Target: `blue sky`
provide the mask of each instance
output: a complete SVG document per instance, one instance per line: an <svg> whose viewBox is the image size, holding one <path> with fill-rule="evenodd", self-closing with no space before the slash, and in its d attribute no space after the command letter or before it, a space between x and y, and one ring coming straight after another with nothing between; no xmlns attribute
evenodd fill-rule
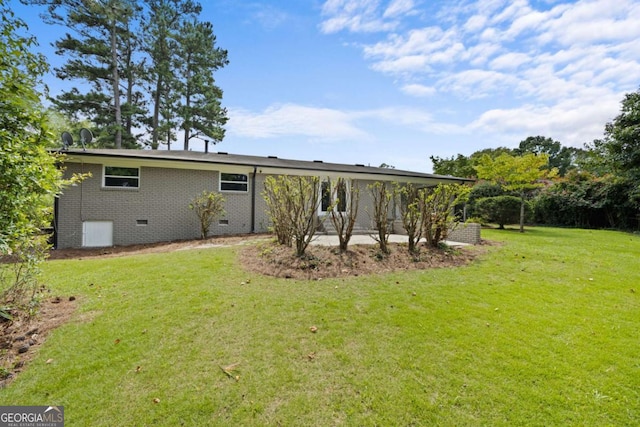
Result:
<svg viewBox="0 0 640 427"><path fill-rule="evenodd" d="M223 104L230 112L225 140L211 149L239 154L272 155L284 158L378 165L386 163L401 169L431 172L430 155L446 157L460 153L468 155L480 149L500 146L515 147L528 136L542 135L576 147L602 136L605 123L617 115L623 95L640 87L640 1L623 0L541 1L317 0L266 1L204 0L201 18L213 23L219 46L229 52L230 64L217 73L217 82L224 92ZM62 34L62 29L41 24L37 8L21 6L16 0L10 0L18 16L26 20L52 65L60 62L48 45ZM52 77L47 81L54 95L64 86ZM202 151L202 144L192 143L194 149Z"/></svg>

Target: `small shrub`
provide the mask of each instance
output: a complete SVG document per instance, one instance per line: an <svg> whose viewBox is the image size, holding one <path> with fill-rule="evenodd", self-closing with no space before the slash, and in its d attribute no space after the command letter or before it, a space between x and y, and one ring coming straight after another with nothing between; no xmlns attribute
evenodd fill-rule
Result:
<svg viewBox="0 0 640 427"><path fill-rule="evenodd" d="M194 210L198 218L200 225L200 231L201 239L205 239L209 232L211 224L218 218L225 214L224 207L225 199L220 193L207 191L206 190L201 194L193 199L189 206L190 209Z"/></svg>

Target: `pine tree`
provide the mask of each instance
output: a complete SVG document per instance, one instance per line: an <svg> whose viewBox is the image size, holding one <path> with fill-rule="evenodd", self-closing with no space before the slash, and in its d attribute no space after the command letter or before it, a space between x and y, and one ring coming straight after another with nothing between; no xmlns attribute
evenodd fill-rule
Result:
<svg viewBox="0 0 640 427"><path fill-rule="evenodd" d="M148 120L148 128L151 134L151 149L157 149L160 143L164 142L170 147L171 142L175 139L176 117L177 112L174 106L178 103L177 81L173 73L173 69L179 50L177 39L180 29L187 18L194 18L201 12L201 6L190 0L147 0L149 15L147 23L144 27L144 43L145 49L151 61L146 73L151 95L152 111Z"/></svg>
<svg viewBox="0 0 640 427"><path fill-rule="evenodd" d="M96 0L91 2L80 0L22 0L27 4L47 5L48 14L45 18L46 22L61 25L72 31L56 42L56 54L69 57L65 64L55 70L56 76L61 79L89 83L90 89L82 91L76 87L64 92L54 100L54 104L63 112L76 119L88 119L95 124L101 145L118 147L136 147L137 143L132 133L141 110L142 96L136 89L140 72L140 66L135 60L137 45L136 35L131 29L140 10L135 0Z"/></svg>
<svg viewBox="0 0 640 427"><path fill-rule="evenodd" d="M178 70L180 82L181 103L178 114L182 122L181 127L184 131L184 150L188 150L190 140L194 138L206 138L211 140L215 143L221 141L224 136L223 125L227 122L226 109L221 106L222 91L215 83L213 73L218 69L228 64L227 51L215 46L216 39L211 22L185 21L178 38L179 48L179 66Z"/></svg>

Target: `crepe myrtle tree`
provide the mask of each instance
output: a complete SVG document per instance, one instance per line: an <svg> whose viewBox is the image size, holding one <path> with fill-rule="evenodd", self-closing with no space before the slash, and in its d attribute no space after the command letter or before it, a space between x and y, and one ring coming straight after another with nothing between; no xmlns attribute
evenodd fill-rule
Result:
<svg viewBox="0 0 640 427"><path fill-rule="evenodd" d="M278 244L289 247L292 247L292 225L289 220L288 209L289 197L285 192L285 187L280 179L270 176L266 179L262 195L267 206L266 211L271 223L270 230L275 234Z"/></svg>
<svg viewBox="0 0 640 427"><path fill-rule="evenodd" d="M492 158L486 155L481 158L477 166L475 167L479 178L498 184L507 191L514 192L519 195L521 201L520 212L520 233L524 232L525 207L527 195L533 190L544 187L544 181L554 178L557 174L557 168L545 169L548 165L549 156L545 153L535 154L530 153L519 156L513 156L505 153L495 158Z"/></svg>
<svg viewBox="0 0 640 427"><path fill-rule="evenodd" d="M388 255L390 252L388 245L388 240L391 233L391 225L389 221L389 209L395 197L395 191L383 182L376 182L367 186L373 199L373 212L368 212L374 224L377 234L372 236L378 243L380 251L382 255Z"/></svg>
<svg viewBox="0 0 640 427"><path fill-rule="evenodd" d="M218 218L225 215L224 205L225 201L224 197L219 193L205 190L198 196L193 199L189 205L189 208L195 212L198 218L200 226L200 235L201 239L205 239L209 232L211 224Z"/></svg>
<svg viewBox="0 0 640 427"><path fill-rule="evenodd" d="M396 184L396 192L399 196L399 202L400 214L404 228L408 238L408 249L411 254L418 253L418 243L422 237L423 227L423 213L424 191L413 184L409 183L404 185L400 185Z"/></svg>
<svg viewBox="0 0 640 427"><path fill-rule="evenodd" d="M359 204L359 189L356 183L352 180L348 181L343 178L338 178L336 184L333 189L327 188L331 193L331 197L332 203L330 207L330 218L335 229L339 240L339 250L343 253L347 251L349 242L353 234L354 227L355 227Z"/></svg>
<svg viewBox="0 0 640 427"><path fill-rule="evenodd" d="M321 202L320 193L320 181L319 177L281 175L276 177L272 176L267 177L265 181L265 188L263 195L267 205L267 213L271 221L279 243L291 246L295 243L295 256L302 258L308 246L313 239L319 223L317 212Z"/></svg>
<svg viewBox="0 0 640 427"><path fill-rule="evenodd" d="M441 242L447 238L449 231L453 229L457 223L454 211L454 207L466 200L470 191L470 187L460 184L440 184L435 187L420 190L420 194L419 199L422 206L422 227L427 246L437 248Z"/></svg>

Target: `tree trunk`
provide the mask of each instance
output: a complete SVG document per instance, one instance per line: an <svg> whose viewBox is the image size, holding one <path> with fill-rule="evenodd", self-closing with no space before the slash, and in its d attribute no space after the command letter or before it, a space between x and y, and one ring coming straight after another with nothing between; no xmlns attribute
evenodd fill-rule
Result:
<svg viewBox="0 0 640 427"><path fill-rule="evenodd" d="M159 73L156 83L156 90L154 96L154 107L152 121L152 136L151 149L158 149L159 144L158 140L159 140L158 130L159 116L162 85L162 74ZM169 145L170 143L169 139L168 141Z"/></svg>
<svg viewBox="0 0 640 427"><path fill-rule="evenodd" d="M191 126L188 116L185 119L183 127L184 131L184 140L183 149L186 151L190 150L189 149L190 134ZM190 103L190 98L189 94L187 94L185 102L185 108L187 112L187 115L189 115Z"/></svg>
<svg viewBox="0 0 640 427"><path fill-rule="evenodd" d="M520 217L520 233L524 233L524 227L525 207L525 197L524 193L521 193L521 198Z"/></svg>
<svg viewBox="0 0 640 427"><path fill-rule="evenodd" d="M122 121L120 100L119 77L117 56L116 23L116 19L114 15L112 19L111 38L110 42L111 46L112 72L114 104L115 115L116 131L114 140L116 149L122 149ZM115 15L116 10L111 10Z"/></svg>

